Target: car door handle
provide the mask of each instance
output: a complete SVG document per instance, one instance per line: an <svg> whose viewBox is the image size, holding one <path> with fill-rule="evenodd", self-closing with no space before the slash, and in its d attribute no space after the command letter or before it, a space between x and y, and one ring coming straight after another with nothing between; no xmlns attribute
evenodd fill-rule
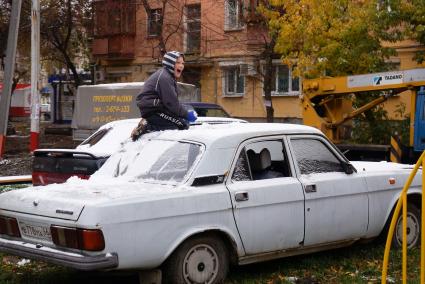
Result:
<svg viewBox="0 0 425 284"><path fill-rule="evenodd" d="M308 193L312 193L317 191L316 189L316 185L314 184L308 184L310 185L305 185L305 192Z"/></svg>
<svg viewBox="0 0 425 284"><path fill-rule="evenodd" d="M237 192L235 195L235 200L239 202L240 201L245 201L249 200L249 197L248 192Z"/></svg>

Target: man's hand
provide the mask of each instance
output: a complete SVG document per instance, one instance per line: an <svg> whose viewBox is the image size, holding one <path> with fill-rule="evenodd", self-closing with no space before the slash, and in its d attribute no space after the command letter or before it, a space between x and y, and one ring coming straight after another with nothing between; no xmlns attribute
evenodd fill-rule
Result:
<svg viewBox="0 0 425 284"><path fill-rule="evenodd" d="M198 116L196 111L192 110L189 110L188 112L187 119L189 122L193 122L196 121Z"/></svg>

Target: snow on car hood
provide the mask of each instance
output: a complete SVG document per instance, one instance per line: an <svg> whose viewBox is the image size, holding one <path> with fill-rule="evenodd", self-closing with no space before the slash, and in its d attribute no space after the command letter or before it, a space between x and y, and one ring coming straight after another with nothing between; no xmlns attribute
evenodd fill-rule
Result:
<svg viewBox="0 0 425 284"><path fill-rule="evenodd" d="M353 166L357 169L357 171L377 172L384 171L389 172L387 171L408 170L412 170L414 166L414 165L401 164L397 163L383 161L379 162L374 162L354 161L350 161Z"/></svg>
<svg viewBox="0 0 425 284"><path fill-rule="evenodd" d="M0 199L0 210L5 210L35 215L44 216L77 221L84 207L89 205L104 204L119 199L132 199L136 198L149 199L159 198L183 188L169 185L150 184L139 182L133 182L119 178L115 178L100 180L93 182L89 180L82 180L76 177L72 177L65 184L54 184L20 189L3 193Z"/></svg>

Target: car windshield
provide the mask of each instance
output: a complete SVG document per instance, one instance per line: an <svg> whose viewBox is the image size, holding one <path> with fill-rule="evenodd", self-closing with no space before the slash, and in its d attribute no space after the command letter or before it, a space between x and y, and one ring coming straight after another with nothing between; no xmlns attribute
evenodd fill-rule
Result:
<svg viewBox="0 0 425 284"><path fill-rule="evenodd" d="M112 155L96 175L107 175L117 177L125 177L130 179L141 180L164 183L178 183L183 181L192 168L195 163L199 158L203 148L201 145L187 142L162 140L147 140L129 144L118 152Z"/></svg>

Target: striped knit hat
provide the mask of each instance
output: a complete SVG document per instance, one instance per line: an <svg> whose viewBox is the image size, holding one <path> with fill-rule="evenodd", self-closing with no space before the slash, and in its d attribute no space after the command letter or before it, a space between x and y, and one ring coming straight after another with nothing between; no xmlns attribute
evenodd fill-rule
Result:
<svg viewBox="0 0 425 284"><path fill-rule="evenodd" d="M162 65L170 72L173 74L174 74L174 70L176 62L179 57L183 57L184 59L184 55L181 53L177 51L168 51L164 56L162 61Z"/></svg>

